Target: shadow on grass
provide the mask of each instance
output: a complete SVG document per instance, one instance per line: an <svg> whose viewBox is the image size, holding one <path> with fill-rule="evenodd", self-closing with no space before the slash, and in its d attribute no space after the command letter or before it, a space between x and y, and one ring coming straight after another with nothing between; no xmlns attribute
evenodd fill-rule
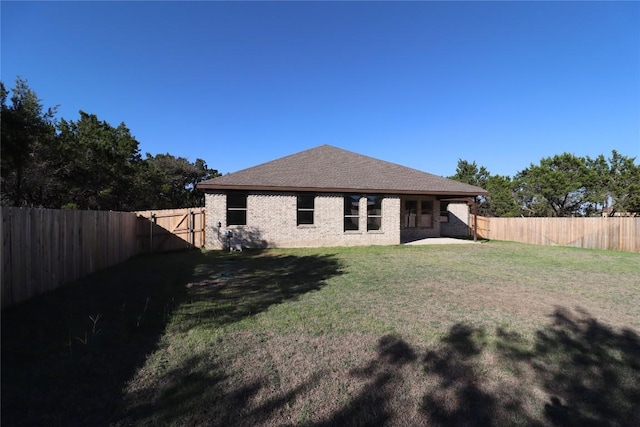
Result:
<svg viewBox="0 0 640 427"><path fill-rule="evenodd" d="M275 415L297 398L317 385L323 373L316 373L301 384L285 392L272 396L256 406L251 405L252 400L267 384L258 378L246 383L231 385L227 382L229 376L219 373L225 370L222 366L206 362L206 369L202 365L201 355L184 362L179 367L164 375L161 387L157 388L139 390L128 397L131 402L136 402L133 406L128 407L114 425L196 425L229 426L239 425L250 426L268 424L270 418Z"/></svg>
<svg viewBox="0 0 640 427"><path fill-rule="evenodd" d="M404 375L404 367L411 364L418 358L416 352L404 341L392 335L385 335L379 340L377 350L378 356L362 368L356 369L351 372L353 377L368 379L368 383L358 395L353 397L347 406L338 411L328 419L312 425L316 427L322 427L352 425L358 425L375 426L384 425L391 421L393 414L390 401L396 393Z"/></svg>
<svg viewBox="0 0 640 427"><path fill-rule="evenodd" d="M37 425L109 425L120 408L124 387L154 350L170 319L183 315L180 327L186 329L199 324L219 325L237 321L265 310L271 306L321 288L327 279L340 273L340 266L332 256L280 256L258 251L240 253L190 251L138 257L120 265L89 276L73 284L2 311L2 425L32 426ZM167 379L176 385L170 389L170 402L182 401L202 392L202 387L218 384L224 377L214 369L207 378L189 377L190 369L198 360L186 360L182 369ZM238 399L230 398L228 406L254 392L261 384L251 384L238 390Z"/></svg>
<svg viewBox="0 0 640 427"><path fill-rule="evenodd" d="M442 339L443 348L436 351L432 350L427 352L423 359L423 366L426 372L437 377L439 382L439 386L436 391L426 394L423 398L421 409L432 420L438 424L461 425L472 423L476 425L491 425L497 402L494 396L482 389L483 377L479 371L477 361L486 347L485 332L479 328L474 328L465 324L456 324L451 329L449 334Z"/></svg>
<svg viewBox="0 0 640 427"><path fill-rule="evenodd" d="M369 380L360 394L353 397L347 405L325 421L314 425L321 426L407 424L408 413L395 409L393 401L397 399L395 384L412 383L420 369L435 385L425 386L418 415L411 418L408 424L431 425L463 425L486 426L496 425L563 426L640 426L640 337L630 329L614 330L579 310L575 313L559 307L552 316L552 324L538 331L532 343L515 334L498 328L495 342L488 343L485 330L461 323L454 325L436 348L422 353L398 337L387 335L378 340L378 356L351 374L356 377L365 377ZM483 353L494 352L495 364L510 368L516 381L499 381L491 385L482 361ZM546 397L542 402L534 389L543 390ZM521 376L522 382L517 381L524 372L533 373L532 377Z"/></svg>
<svg viewBox="0 0 640 427"><path fill-rule="evenodd" d="M328 278L341 274L340 266L332 255L297 256L291 255L276 255L262 256L263 251L252 249L239 253L234 253L221 257L218 264L203 263L197 266L191 281L187 285L189 290L187 299L176 313L180 320L175 322L177 331L185 331L197 326L202 327L219 327L245 318L264 311L273 305L293 299L302 294L320 289Z"/></svg>
<svg viewBox="0 0 640 427"><path fill-rule="evenodd" d="M272 306L322 288L329 278L342 274L338 260L332 256L293 256L271 251L250 251L235 253L194 251L141 257L89 277L79 282L2 312L2 425L133 425L149 422L189 425L262 425L286 418L287 409L320 385L330 372L317 371L297 385L274 386L267 377L249 375L246 382L234 383L225 360L205 351L174 364L178 366L159 375L160 387L132 390L131 407L123 401L127 383L157 348L170 320L175 332L221 327L267 310ZM532 341L504 328L490 331L464 323L454 325L433 349L418 349L395 335L380 337L375 357L350 372L348 377L365 385L342 407L310 426L364 425L572 425L640 426L640 337L631 329L613 329L582 310L556 309L549 325L537 331ZM398 403L400 394L412 389L420 398L413 407ZM513 377L509 382L486 371L485 363L488 357L500 373Z"/></svg>
<svg viewBox="0 0 640 427"><path fill-rule="evenodd" d="M442 387L437 392L424 395L423 411L438 424L452 424L495 425L515 422L528 425L590 426L623 426L640 425L640 337L630 329L616 331L600 322L582 310L572 311L559 307L552 315L552 323L537 332L533 343L529 343L517 334L499 328L496 332L496 355L498 363L511 369L517 377L525 371L533 373L534 380L530 382L505 384L497 390L483 387L484 378L480 364L474 361L484 349L484 330L457 324L443 340L444 348L436 353L430 351L425 358L424 370L440 377ZM528 402L535 401L531 394L536 386L547 394L547 402L533 413L525 408Z"/></svg>
<svg viewBox="0 0 640 427"><path fill-rule="evenodd" d="M552 317L553 324L537 332L534 347L528 352L517 345L518 339L506 339L501 346L503 357L517 360L532 367L542 387L548 395L548 400L544 407L544 420L553 425L573 425L577 426L600 425L624 426L640 425L640 337L630 329L616 331L592 317L584 310L578 309L574 312L558 307Z"/></svg>

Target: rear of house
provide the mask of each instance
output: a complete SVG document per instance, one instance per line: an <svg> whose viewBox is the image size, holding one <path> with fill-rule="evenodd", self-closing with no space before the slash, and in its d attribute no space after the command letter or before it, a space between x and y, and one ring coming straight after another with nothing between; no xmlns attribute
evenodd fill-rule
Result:
<svg viewBox="0 0 640 427"><path fill-rule="evenodd" d="M447 235L468 235L468 204L476 195L487 194L483 189L330 146L324 145L247 169L203 182L197 186L206 192L206 248L221 249L227 247L307 247L399 244L404 241Z"/></svg>

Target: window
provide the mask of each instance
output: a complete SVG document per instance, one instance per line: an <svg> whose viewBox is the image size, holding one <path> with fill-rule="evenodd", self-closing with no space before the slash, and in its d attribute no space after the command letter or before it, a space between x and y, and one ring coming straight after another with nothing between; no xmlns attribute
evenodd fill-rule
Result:
<svg viewBox="0 0 640 427"><path fill-rule="evenodd" d="M344 231L355 231L359 230L359 209L360 195L344 195Z"/></svg>
<svg viewBox="0 0 640 427"><path fill-rule="evenodd" d="M246 225L247 221L247 193L227 193L227 226L232 225Z"/></svg>
<svg viewBox="0 0 640 427"><path fill-rule="evenodd" d="M380 196L367 196L367 231L371 231L380 230L382 223L382 202L383 198Z"/></svg>
<svg viewBox="0 0 640 427"><path fill-rule="evenodd" d="M447 202L442 202L441 200L440 205L440 222L443 223L449 222L449 214L448 207L449 203Z"/></svg>
<svg viewBox="0 0 640 427"><path fill-rule="evenodd" d="M297 225L310 225L314 224L314 210L315 194L299 194L297 197Z"/></svg>
<svg viewBox="0 0 640 427"><path fill-rule="evenodd" d="M418 225L416 223L417 213L417 200L405 200L404 205L404 228L414 228Z"/></svg>
<svg viewBox="0 0 640 427"><path fill-rule="evenodd" d="M422 200L421 205L420 226L423 227L429 228L433 227L432 221L433 215L433 205L432 201L428 200Z"/></svg>
<svg viewBox="0 0 640 427"><path fill-rule="evenodd" d="M404 200L403 225L404 229L411 228L432 228L434 220L434 210L433 212L434 201L420 198L412 200Z"/></svg>

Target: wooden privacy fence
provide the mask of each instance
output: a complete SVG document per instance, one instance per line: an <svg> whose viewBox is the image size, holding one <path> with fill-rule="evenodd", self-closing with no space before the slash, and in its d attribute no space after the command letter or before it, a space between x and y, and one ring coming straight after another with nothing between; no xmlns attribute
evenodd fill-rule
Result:
<svg viewBox="0 0 640 427"><path fill-rule="evenodd" d="M152 252L167 251L199 247L205 247L205 208L186 208L178 209L154 211L141 211L135 212L138 216L147 220L139 222L137 234L140 252Z"/></svg>
<svg viewBox="0 0 640 427"><path fill-rule="evenodd" d="M204 210L199 208L164 211L154 211L151 220L146 219L143 212L138 214L129 212L61 210L22 208L1 206L2 239L1 270L1 304L3 308L23 301L31 297L59 287L91 273L126 260L140 253L204 246Z"/></svg>
<svg viewBox="0 0 640 427"><path fill-rule="evenodd" d="M71 282L85 275L128 259L137 253L136 231L137 219L135 214L123 212L84 211L18 208L2 206L2 307L23 301L30 297L56 288L65 283Z"/></svg>
<svg viewBox="0 0 640 427"><path fill-rule="evenodd" d="M599 249L626 251L640 253L640 217L554 218L500 218L478 217L478 236L486 239L514 241L542 245L557 245Z"/></svg>

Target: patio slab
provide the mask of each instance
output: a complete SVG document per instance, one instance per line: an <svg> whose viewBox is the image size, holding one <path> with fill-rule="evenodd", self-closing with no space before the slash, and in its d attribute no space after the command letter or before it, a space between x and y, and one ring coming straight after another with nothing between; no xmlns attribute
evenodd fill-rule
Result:
<svg viewBox="0 0 640 427"><path fill-rule="evenodd" d="M405 245L423 245L444 244L468 244L481 243L472 241L474 240L443 237L438 238L428 238L402 243Z"/></svg>

